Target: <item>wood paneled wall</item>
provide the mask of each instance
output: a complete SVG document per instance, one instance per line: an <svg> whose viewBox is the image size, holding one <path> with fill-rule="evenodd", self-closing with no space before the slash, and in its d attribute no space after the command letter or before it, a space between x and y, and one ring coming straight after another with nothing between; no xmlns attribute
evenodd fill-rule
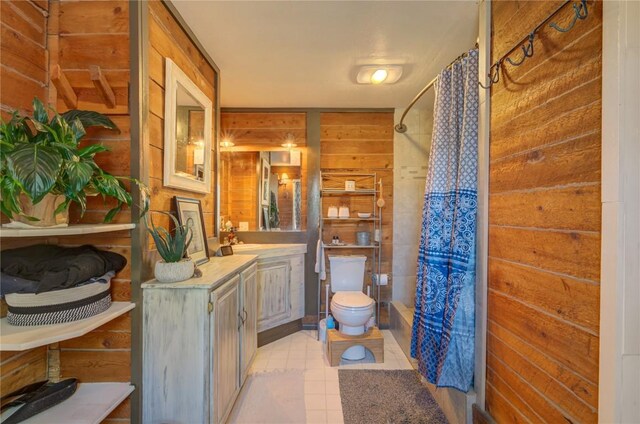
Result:
<svg viewBox="0 0 640 424"><path fill-rule="evenodd" d="M248 222L250 231L255 231L259 229L257 210L259 197L258 188L258 166L260 159L258 152L237 152L221 151L220 156L220 192L221 224L223 225L230 220L234 226L239 226L239 222Z"/></svg>
<svg viewBox="0 0 640 424"><path fill-rule="evenodd" d="M221 215L231 218L234 226L238 226L238 221L249 221L249 230L254 231L259 228L257 212L257 191L258 184L255 170L256 162L247 162L249 157L254 158L247 152L270 151L281 151L285 149L280 145L286 142L288 134L293 136L297 145L295 149L301 151L302 197L302 213L301 230L306 229L307 193L307 168L306 113L296 112L229 112L223 111L221 115L221 139L231 139L235 145L231 148L223 149L220 157L221 165ZM241 166L246 171L239 174L228 174L225 170L237 169ZM278 171L271 169L272 175Z"/></svg>
<svg viewBox="0 0 640 424"><path fill-rule="evenodd" d="M500 82L492 87L491 97L488 312L486 409L500 423L533 422L596 423L598 416L598 383L600 246L602 2L589 2L589 16L565 34L544 26L535 42L535 55L519 67L507 66ZM493 1L493 59L498 58L559 5L559 1ZM566 27L574 13L568 6L556 20Z"/></svg>
<svg viewBox="0 0 640 424"><path fill-rule="evenodd" d="M150 147L149 148L149 184L152 192L151 199L151 211L170 211L174 208L172 199L175 195L199 199L202 204L207 235L211 238L214 234L215 210L215 170L212 166L212 185L210 194L202 194L163 186L164 135L164 97L165 75L165 58L169 58L211 99L214 106L212 113L212 157L215 157L216 132L215 107L216 72L162 2L155 0L149 2L148 14L149 32L149 93L150 113L148 118ZM151 271L158 257L152 240L149 236L149 253L146 257L146 274L152 275ZM169 218L155 214L154 223L169 227Z"/></svg>
<svg viewBox="0 0 640 424"><path fill-rule="evenodd" d="M2 112L16 108L30 110L34 95L62 112L68 109L49 80L49 69L56 65L60 66L78 98L78 108L98 111L109 115L119 128L119 132L90 128L84 142L101 143L110 148L112 152L98 154L95 159L104 169L116 175L130 175L130 122L128 100L129 68L129 26L127 1L85 2L51 0L38 2L30 1L2 2ZM130 381L131 322L129 313L82 337L25 352L2 352L2 392L45 378L47 374L47 354L50 369L59 361L61 378L76 377L82 382ZM114 251L121 254L131 261L131 239L128 231L94 235L90 240L77 236L51 238L3 240L3 249L20 245L47 243L73 246L90 243L102 249ZM108 209L115 205L111 200L104 205L101 198L89 198L86 214L82 218L74 205L70 210L70 222L75 223L101 223ZM115 93L116 103L115 108L108 108L90 80L89 65L99 65ZM130 263L112 281L112 297L114 301L127 301L131 299ZM125 401L108 417L107 422L127 422L129 418L129 402ZM130 212L125 209L113 222L131 222Z"/></svg>
<svg viewBox="0 0 640 424"><path fill-rule="evenodd" d="M382 215L382 273L392 273L393 216L393 112L376 113L334 112L336 113L322 113L320 118L321 132L321 171L328 172L375 173L383 182L383 196L386 203ZM324 210L319 212L326 217L328 205L332 202L349 206L352 214L359 212L371 212L371 198L340 197L332 196L323 202ZM338 235L342 241L355 242L355 232L361 230L355 226L334 222L331 227L325 225L325 242L330 242L331 235ZM391 284L382 287L381 298L384 304L381 310L380 325L388 326L388 303L391 299ZM360 249L341 250L339 254L367 254L371 258L370 252ZM365 281L370 282L370 273L366 273ZM330 271L327 267L328 282L330 278ZM367 263L367 270L370 264L370 258Z"/></svg>
<svg viewBox="0 0 640 424"><path fill-rule="evenodd" d="M12 111L16 109L31 112L33 97L46 100L48 87L47 34L47 20L49 13L48 1L34 2L10 0L0 2L0 55L1 59L0 74L0 115L3 120L9 119ZM21 352L0 352L0 393L5 394L30 383L44 379L47 375L47 347L42 347ZM2 250L23 245L19 240L2 240ZM3 216L3 222L8 219Z"/></svg>
<svg viewBox="0 0 640 424"><path fill-rule="evenodd" d="M15 0L9 0L0 2L0 52L2 59L2 65L0 69L0 106L2 119L9 118L10 112L16 109L28 111L32 110L31 104L35 95L41 99L46 99L48 82L47 39L47 21L49 6L48 1L40 1L36 2Z"/></svg>

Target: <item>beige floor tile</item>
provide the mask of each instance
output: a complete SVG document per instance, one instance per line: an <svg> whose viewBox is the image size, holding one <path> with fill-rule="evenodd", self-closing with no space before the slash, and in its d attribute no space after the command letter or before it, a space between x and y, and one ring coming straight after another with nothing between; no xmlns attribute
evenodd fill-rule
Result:
<svg viewBox="0 0 640 424"><path fill-rule="evenodd" d="M326 396L321 394L313 394L309 395L305 394L305 410L326 410Z"/></svg>
<svg viewBox="0 0 640 424"><path fill-rule="evenodd" d="M343 424L344 422L343 414L342 410L327 410L327 424Z"/></svg>
<svg viewBox="0 0 640 424"><path fill-rule="evenodd" d="M325 382L321 380L313 381L314 380L305 381L305 395L326 395L326 389Z"/></svg>
<svg viewBox="0 0 640 424"><path fill-rule="evenodd" d="M339 394L335 395L326 394L326 409L329 410L338 410L342 411L342 407L340 395Z"/></svg>
<svg viewBox="0 0 640 424"><path fill-rule="evenodd" d="M307 410L306 413L306 423L309 424L321 424L319 423L325 424L327 419L327 411L323 410Z"/></svg>
<svg viewBox="0 0 640 424"><path fill-rule="evenodd" d="M305 377L305 381L322 381L324 382L326 380L325 373L323 369L314 369L312 370L307 370L306 369L304 379Z"/></svg>

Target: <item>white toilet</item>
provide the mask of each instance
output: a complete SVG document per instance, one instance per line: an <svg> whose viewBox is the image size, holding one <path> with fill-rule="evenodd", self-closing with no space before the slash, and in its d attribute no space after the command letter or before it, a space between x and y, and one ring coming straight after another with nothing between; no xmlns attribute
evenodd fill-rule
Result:
<svg viewBox="0 0 640 424"><path fill-rule="evenodd" d="M362 335L365 330L365 325L373 313L375 301L362 292L363 287L366 256L329 256L331 279L331 290L334 294L331 303L330 309L334 317L339 323L339 331L346 335ZM352 360L358 360L365 358L365 348L361 346L353 346L345 351L341 358Z"/></svg>

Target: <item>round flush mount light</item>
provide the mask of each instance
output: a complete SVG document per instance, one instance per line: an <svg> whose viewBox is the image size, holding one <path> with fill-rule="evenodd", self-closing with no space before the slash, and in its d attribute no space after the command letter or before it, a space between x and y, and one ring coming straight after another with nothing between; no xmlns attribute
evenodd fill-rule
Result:
<svg viewBox="0 0 640 424"><path fill-rule="evenodd" d="M360 68L357 75L357 82L360 84L392 84L398 81L402 74L402 66L398 65L365 65Z"/></svg>
<svg viewBox="0 0 640 424"><path fill-rule="evenodd" d="M223 139L222 143L221 141L220 143L220 147L225 148L229 148L235 146L235 145L231 140L227 139Z"/></svg>

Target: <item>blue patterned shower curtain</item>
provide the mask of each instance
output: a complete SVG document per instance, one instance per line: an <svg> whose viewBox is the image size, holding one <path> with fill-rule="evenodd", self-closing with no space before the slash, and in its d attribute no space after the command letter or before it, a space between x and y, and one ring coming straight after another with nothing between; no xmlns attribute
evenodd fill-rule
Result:
<svg viewBox="0 0 640 424"><path fill-rule="evenodd" d="M417 284L411 346L411 355L418 360L420 373L431 383L439 387L452 387L467 393L473 383L474 361L475 259L477 198L478 73L478 53L476 49L440 73L435 84L434 127L426 183L417 271Z"/></svg>

